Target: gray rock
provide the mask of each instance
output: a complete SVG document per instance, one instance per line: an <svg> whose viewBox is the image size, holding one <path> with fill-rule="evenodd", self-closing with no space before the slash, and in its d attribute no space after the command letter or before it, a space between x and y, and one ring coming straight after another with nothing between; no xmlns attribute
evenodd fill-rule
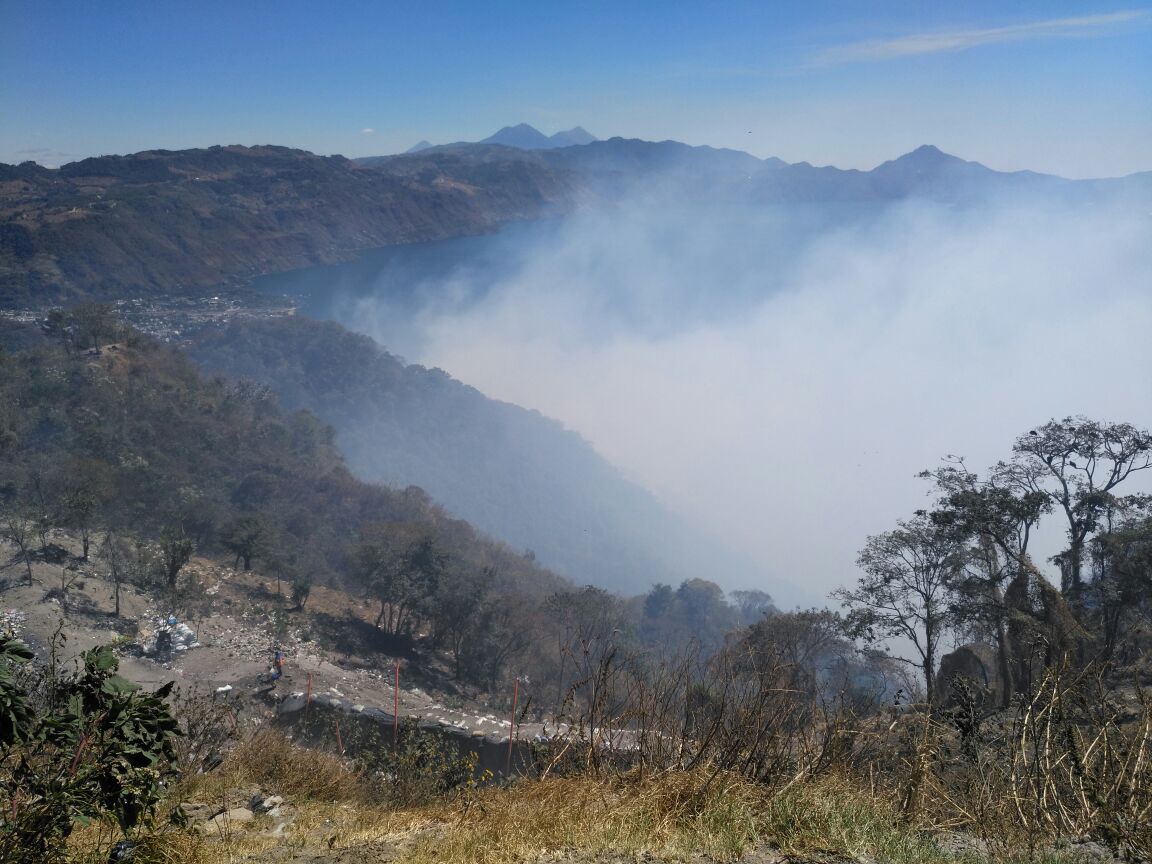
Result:
<svg viewBox="0 0 1152 864"><path fill-rule="evenodd" d="M284 803L283 796L275 795L266 796L261 793L252 797L249 808L256 813L269 813Z"/></svg>
<svg viewBox="0 0 1152 864"><path fill-rule="evenodd" d="M217 815L202 824L200 830L206 835L211 836L226 831L230 828L239 824L249 822L255 818L252 811L246 808L241 807L231 809Z"/></svg>
<svg viewBox="0 0 1152 864"><path fill-rule="evenodd" d="M1066 861L1075 862L1075 864L1100 864L1120 860L1112 850L1097 841L1087 840L1087 841L1074 843L1060 850L1062 858Z"/></svg>
<svg viewBox="0 0 1152 864"><path fill-rule="evenodd" d="M987 843L981 839L970 834L962 832L939 832L932 835L930 839L933 845L942 852L949 855L960 857L968 856L990 858L990 852Z"/></svg>
<svg viewBox="0 0 1152 864"><path fill-rule="evenodd" d="M194 825L207 820L215 816L225 810L218 804L210 804L191 802L184 802L177 807L181 812L188 823Z"/></svg>

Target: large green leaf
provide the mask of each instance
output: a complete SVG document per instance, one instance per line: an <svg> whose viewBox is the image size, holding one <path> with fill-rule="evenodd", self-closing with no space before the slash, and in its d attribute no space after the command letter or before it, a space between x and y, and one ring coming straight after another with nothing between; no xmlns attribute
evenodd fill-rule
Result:
<svg viewBox="0 0 1152 864"><path fill-rule="evenodd" d="M115 695L124 694L128 694L140 689L138 685L118 675L112 675L104 681L101 687L102 691L106 693Z"/></svg>

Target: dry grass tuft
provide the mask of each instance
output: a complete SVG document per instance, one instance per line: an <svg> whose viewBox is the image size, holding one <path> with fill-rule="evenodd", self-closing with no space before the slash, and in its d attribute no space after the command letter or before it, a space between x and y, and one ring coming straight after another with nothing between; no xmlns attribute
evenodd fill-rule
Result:
<svg viewBox="0 0 1152 864"><path fill-rule="evenodd" d="M203 838L175 828L165 828L149 834L138 835L133 840L132 864L211 864L215 859L207 850ZM106 864L120 832L107 826L94 824L74 831L68 842L68 860L73 864Z"/></svg>
<svg viewBox="0 0 1152 864"><path fill-rule="evenodd" d="M774 844L790 854L805 855L830 852L851 857L865 856L887 862L953 862L962 859L942 852L914 827L905 823L892 795L883 794L875 796L862 789L859 784L833 776L826 776L812 782L794 785L771 800L762 823L763 832Z"/></svg>
<svg viewBox="0 0 1152 864"><path fill-rule="evenodd" d="M717 776L710 780L704 772L677 772L642 781L628 775L598 780L582 777L522 781L506 788L481 790L454 808L442 807L438 815L445 825L444 832L417 841L409 857L416 864L449 860L490 864L531 859L562 851L640 853L677 857L697 851L728 858L751 845L756 835L755 797L743 781Z"/></svg>
<svg viewBox="0 0 1152 864"><path fill-rule="evenodd" d="M190 778L180 791L186 799L215 800L222 798L227 790L254 785L273 793L295 800L366 802L370 797L370 791L361 778L345 761L335 755L298 746L274 729L261 729L238 745L218 771Z"/></svg>
<svg viewBox="0 0 1152 864"><path fill-rule="evenodd" d="M565 854L594 860L601 856L629 858L649 856L664 861L679 861L702 855L719 861L735 860L756 847L770 847L804 860L825 860L828 856L868 858L894 864L988 864L980 855L941 851L917 826L905 824L887 792L875 796L846 779L827 776L776 790L734 774L701 771L660 773L640 781L635 775L610 778L553 778L540 781L524 781L507 788L484 790L455 808L443 808L437 815L445 830L420 837L403 860L416 864L450 861L460 864L499 864L550 859Z"/></svg>

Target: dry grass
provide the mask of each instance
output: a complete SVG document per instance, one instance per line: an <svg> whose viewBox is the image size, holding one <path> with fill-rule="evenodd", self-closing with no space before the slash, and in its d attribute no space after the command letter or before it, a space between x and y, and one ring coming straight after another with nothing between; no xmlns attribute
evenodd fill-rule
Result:
<svg viewBox="0 0 1152 864"><path fill-rule="evenodd" d="M372 792L346 762L333 754L307 749L294 744L282 734L272 729L262 729L240 743L217 771L189 778L177 791L186 800L214 801L222 798L229 789L255 786L297 801L368 802Z"/></svg>
<svg viewBox="0 0 1152 864"><path fill-rule="evenodd" d="M800 784L777 796L767 787L747 780L733 773L667 772L642 781L627 776L608 779L560 778L522 782L509 788L485 790L453 810L443 810L439 816L446 828L419 840L405 859L415 864L450 861L465 864L501 864L542 859L559 854L633 856L649 855L664 860L683 860L699 853L720 860L733 860L756 846L769 845L795 855L827 853L873 856L893 864L957 861L936 849L910 829L899 827L893 813L867 796L853 792L846 784L827 782Z"/></svg>
<svg viewBox="0 0 1152 864"><path fill-rule="evenodd" d="M894 723L856 726L852 752L826 748L841 758L804 760L800 771L763 778L705 763L693 768L523 779L505 786L475 789L425 806L389 810L379 789L336 755L299 748L273 730L262 730L240 744L218 771L191 779L174 791L173 803L189 800L238 806L255 788L286 797L294 814L287 836L267 836L273 821L265 816L208 841L173 833L158 836L141 864L267 861L272 848L291 846L315 851L389 848L388 858L411 863L505 864L548 860L684 860L701 854L715 860L736 860L753 847L772 847L801 860L868 858L892 864L956 864L960 862L1059 862L1052 845L1061 837L1093 835L1132 851L1143 851L1151 785L1152 715L1146 702L1134 718L1119 722L1119 709L1055 682L982 738L978 748L966 748L945 722L916 714ZM929 829L958 829L988 842L992 857L941 851L929 838ZM77 863L102 864L96 848L109 849L85 828L72 845Z"/></svg>
<svg viewBox="0 0 1152 864"><path fill-rule="evenodd" d="M132 860L133 864L212 864L215 860L200 837L182 830L170 828L139 836L136 840L137 845ZM68 841L69 861L73 864L107 864L110 851L118 838L118 832L109 826L92 825L76 829Z"/></svg>
<svg viewBox="0 0 1152 864"><path fill-rule="evenodd" d="M530 860L560 851L645 853L680 857L697 850L730 857L748 846L755 837L756 811L754 798L742 784L734 784L727 778L717 778L708 784L705 774L680 772L641 783L627 776L598 780L580 777L524 781L507 788L481 790L454 808L440 808L439 816L446 828L440 835L417 842L409 857L414 863L447 861L492 863Z"/></svg>
<svg viewBox="0 0 1152 864"><path fill-rule="evenodd" d="M504 864L558 859L593 860L649 858L677 862L701 855L720 861L734 861L753 848L770 846L799 859L816 861L830 857L865 857L891 864L955 864L988 860L940 851L901 813L891 790L869 791L859 783L831 774L781 788L755 782L733 772L671 771L640 777L639 772L605 777L555 777L475 790L454 802L397 810L382 808L360 778L333 756L298 749L280 736L262 733L240 748L220 771L182 787L178 797L205 800L254 784L287 796L294 810L291 831L283 837L268 836L273 821L264 816L210 839L170 830L146 839L140 864L199 864L267 861L272 850L293 847L318 854L382 843L395 847L396 860L408 864ZM108 831L91 828L79 830L70 844L76 864L104 864L112 841ZM1057 861L1052 855L997 856L997 861Z"/></svg>

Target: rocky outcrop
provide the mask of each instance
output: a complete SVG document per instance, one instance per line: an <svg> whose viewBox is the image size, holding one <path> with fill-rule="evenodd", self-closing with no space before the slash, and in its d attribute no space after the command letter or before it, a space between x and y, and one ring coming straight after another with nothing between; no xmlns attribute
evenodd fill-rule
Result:
<svg viewBox="0 0 1152 864"><path fill-rule="evenodd" d="M960 692L969 692L975 694L982 704L992 707L999 705L1003 687L998 670L995 649L982 643L971 643L958 648L941 659L936 678L937 701L941 706L950 707L956 703ZM967 690L962 689L961 682L967 685Z"/></svg>

